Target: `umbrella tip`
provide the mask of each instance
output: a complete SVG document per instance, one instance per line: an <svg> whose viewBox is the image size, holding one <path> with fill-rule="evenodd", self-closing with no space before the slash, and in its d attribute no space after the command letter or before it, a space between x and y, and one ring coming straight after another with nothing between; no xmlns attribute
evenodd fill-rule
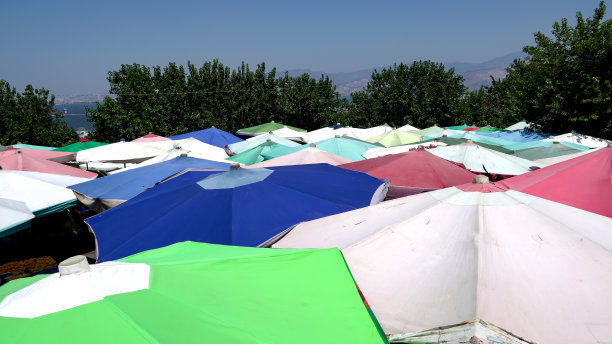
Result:
<svg viewBox="0 0 612 344"><path fill-rule="evenodd" d="M272 142L272 140L271 139L267 139L266 142Z"/></svg>
<svg viewBox="0 0 612 344"><path fill-rule="evenodd" d="M309 147L314 148L316 148L316 144L314 143L310 143Z"/></svg>
<svg viewBox="0 0 612 344"><path fill-rule="evenodd" d="M478 175L474 176L473 181L474 184L488 184L489 182L488 176L481 174Z"/></svg>
<svg viewBox="0 0 612 344"><path fill-rule="evenodd" d="M60 276L64 276L68 275L79 274L90 271L90 267L86 257L82 255L77 255L64 260L58 266Z"/></svg>
<svg viewBox="0 0 612 344"><path fill-rule="evenodd" d="M273 119L271 122L271 123L275 123Z"/></svg>
<svg viewBox="0 0 612 344"><path fill-rule="evenodd" d="M239 163L232 163L230 166L230 171L232 171L239 170L241 168Z"/></svg>
<svg viewBox="0 0 612 344"><path fill-rule="evenodd" d="M188 155L184 153L183 153L179 155L181 156L179 157L188 157Z"/></svg>

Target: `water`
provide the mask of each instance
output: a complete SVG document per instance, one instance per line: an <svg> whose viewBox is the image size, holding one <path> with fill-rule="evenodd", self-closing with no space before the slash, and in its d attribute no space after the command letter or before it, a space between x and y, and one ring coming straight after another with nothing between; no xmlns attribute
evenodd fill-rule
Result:
<svg viewBox="0 0 612 344"><path fill-rule="evenodd" d="M93 123L89 122L87 119L85 114L65 114L67 115L63 115L62 121L63 120L67 123L68 127L72 128L73 130L77 130L78 128L83 127L87 130L89 131L93 131L94 129Z"/></svg>

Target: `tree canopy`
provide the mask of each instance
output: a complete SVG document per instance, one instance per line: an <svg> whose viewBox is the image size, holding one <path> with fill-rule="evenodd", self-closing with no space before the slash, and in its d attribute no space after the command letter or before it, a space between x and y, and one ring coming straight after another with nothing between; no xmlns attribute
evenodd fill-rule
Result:
<svg viewBox="0 0 612 344"><path fill-rule="evenodd" d="M53 111L54 95L49 95L49 91L45 89L34 89L32 85L27 85L23 93L20 93L5 80L0 80L0 144L5 145L15 144L19 142L37 145L51 146L68 144L76 141L77 137L76 132L67 127L66 123L60 119L62 115Z"/></svg>

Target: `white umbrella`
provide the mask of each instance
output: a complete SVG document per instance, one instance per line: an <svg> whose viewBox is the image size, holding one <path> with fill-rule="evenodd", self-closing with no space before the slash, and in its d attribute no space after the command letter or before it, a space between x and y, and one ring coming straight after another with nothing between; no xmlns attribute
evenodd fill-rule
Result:
<svg viewBox="0 0 612 344"><path fill-rule="evenodd" d="M277 166L298 165L309 164L326 163L334 166L352 162L353 160L331 153L318 149L315 144L311 144L311 146L296 152L288 154L272 159L248 166L247 168L255 168Z"/></svg>
<svg viewBox="0 0 612 344"><path fill-rule="evenodd" d="M284 248L311 248L340 247L357 282L386 333L397 334L425 331L433 328L458 324L475 319L482 319L530 341L541 343L579 342L584 343L603 343L612 336L612 327L602 324L602 319L612 319L612 300L609 296L612 274L612 219L558 203L510 190L505 192L489 184L481 186L453 187L398 199L336 215L298 224L273 246Z"/></svg>
<svg viewBox="0 0 612 344"><path fill-rule="evenodd" d="M446 143L439 141L429 141L431 142L418 143L398 146L392 147L384 147L370 148L365 151L362 155L365 159L369 159L395 154L408 152L412 149L416 149L420 147L427 147L429 148L443 146L441 147L448 146Z"/></svg>
<svg viewBox="0 0 612 344"><path fill-rule="evenodd" d="M294 141L305 142L303 138L302 137L304 136L305 132L301 131L297 131L289 128L286 126L282 128L272 131L271 133L275 135L289 139Z"/></svg>
<svg viewBox="0 0 612 344"><path fill-rule="evenodd" d="M27 222L35 217L24 202L22 202L10 199L0 198L0 237L2 237L13 233L16 227Z"/></svg>
<svg viewBox="0 0 612 344"><path fill-rule="evenodd" d="M609 143L607 140L586 135L577 133L573 130L572 132L556 136L552 136L549 138L541 141L550 141L569 142L578 144L592 148L600 148L607 147Z"/></svg>
<svg viewBox="0 0 612 344"><path fill-rule="evenodd" d="M486 173L505 175L519 175L528 172L534 168L539 168L543 166L535 162L499 152L479 146L468 140L469 141L461 144L443 147L438 147L428 150L433 154L450 161L463 164L465 168L473 172Z"/></svg>
<svg viewBox="0 0 612 344"><path fill-rule="evenodd" d="M416 131L421 130L409 124L407 124L399 128L398 129L398 130L405 131L409 131L418 130Z"/></svg>
<svg viewBox="0 0 612 344"><path fill-rule="evenodd" d="M76 157L76 161L81 163L94 162L127 163L138 163L163 153L172 148L175 141L141 142L126 142L123 141L115 143L96 147L77 152Z"/></svg>

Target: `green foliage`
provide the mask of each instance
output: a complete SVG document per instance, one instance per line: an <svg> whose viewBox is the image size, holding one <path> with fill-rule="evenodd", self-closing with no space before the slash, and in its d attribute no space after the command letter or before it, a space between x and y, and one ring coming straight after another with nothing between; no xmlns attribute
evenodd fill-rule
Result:
<svg viewBox="0 0 612 344"><path fill-rule="evenodd" d="M569 25L566 18L554 23L551 38L540 32L534 34L535 46L525 46L524 51L529 55L523 60L516 60L508 70L508 76L491 87L493 91L504 95L505 115L523 117L542 128L554 132L563 133L573 130L594 136L612 138L612 20L603 20L606 8L602 0L591 18L584 19L580 11L576 15L577 22L575 28Z"/></svg>
<svg viewBox="0 0 612 344"><path fill-rule="evenodd" d="M340 97L330 79L323 76L318 81L305 74L299 77L290 77L286 74L278 79L275 68L267 72L263 62L253 72L245 62L234 71L216 60L205 63L199 68L189 62L186 69L173 63L163 68L158 66L151 68L137 64L122 65L120 70L108 72L110 92L114 97L108 97L94 109L87 108L87 117L95 126L94 138L105 141L131 140L150 132L165 136L170 136L213 126L234 133L239 129L271 121L280 122L307 129L315 129L327 124L336 123L339 110L347 105Z"/></svg>
<svg viewBox="0 0 612 344"><path fill-rule="evenodd" d="M427 61L415 61L412 65L396 64L391 68L373 72L372 79L363 90L351 94L353 103L346 116L346 122L353 126L370 126L379 125L385 122L393 126L402 126L406 124L424 128L436 124L455 124L462 110L462 99L466 91L461 75L455 74L454 69L445 70L444 64Z"/></svg>
<svg viewBox="0 0 612 344"><path fill-rule="evenodd" d="M62 114L53 114L54 96L49 94L49 90L41 89L34 89L31 85L27 85L23 93L18 93L6 80L0 80L0 144L5 145L15 144L18 142L36 145L53 146L60 146L75 142L77 138L76 132L68 128L65 122L61 120Z"/></svg>

